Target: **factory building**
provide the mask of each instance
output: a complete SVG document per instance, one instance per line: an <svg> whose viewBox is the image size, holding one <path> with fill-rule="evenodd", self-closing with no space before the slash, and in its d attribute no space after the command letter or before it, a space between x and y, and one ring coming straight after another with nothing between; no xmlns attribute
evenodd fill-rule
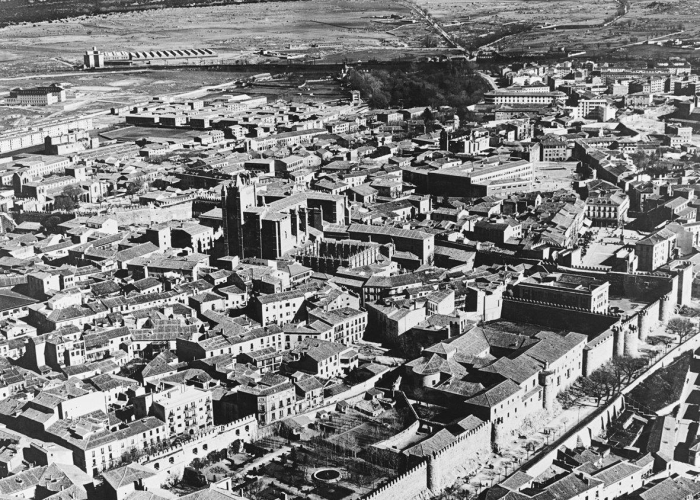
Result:
<svg viewBox="0 0 700 500"><path fill-rule="evenodd" d="M100 68L108 66L132 66L155 65L174 65L203 64L214 61L218 58L218 54L214 51L210 49L186 49L158 50L139 52L118 51L104 52L100 51L95 47L88 51L84 54L84 66L87 68Z"/></svg>

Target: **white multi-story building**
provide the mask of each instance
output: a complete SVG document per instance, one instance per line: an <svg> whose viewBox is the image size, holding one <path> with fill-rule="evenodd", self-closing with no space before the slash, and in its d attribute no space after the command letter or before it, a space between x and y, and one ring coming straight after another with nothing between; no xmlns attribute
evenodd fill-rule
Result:
<svg viewBox="0 0 700 500"><path fill-rule="evenodd" d="M13 105L46 106L60 102L66 101L66 94L65 89L56 84L45 87L38 87L26 89L20 88L11 89L9 97L5 99L6 104Z"/></svg>
<svg viewBox="0 0 700 500"><path fill-rule="evenodd" d="M484 94L486 104L530 104L549 105L558 100L566 100L566 94L560 91L546 92L538 91L534 92L530 91L525 92L508 90L494 90Z"/></svg>
<svg viewBox="0 0 700 500"><path fill-rule="evenodd" d="M349 308L342 308L334 310L328 311L320 309L309 310L309 321L318 320L330 326L333 331L332 341L348 345L360 341L363 336L367 326L367 321L368 313L363 310L357 310Z"/></svg>
<svg viewBox="0 0 700 500"><path fill-rule="evenodd" d="M191 386L181 385L153 395L152 408L152 414L166 423L169 436L184 434L194 434L199 432L213 424L213 414L211 393Z"/></svg>

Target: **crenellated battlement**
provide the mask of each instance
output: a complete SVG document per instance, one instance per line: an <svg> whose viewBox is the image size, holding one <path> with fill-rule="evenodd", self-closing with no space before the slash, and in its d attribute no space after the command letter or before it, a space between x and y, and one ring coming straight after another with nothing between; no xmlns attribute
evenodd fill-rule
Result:
<svg viewBox="0 0 700 500"><path fill-rule="evenodd" d="M364 500L371 500L378 497L383 493L392 488L402 481L408 477L418 473L422 473L427 471L427 461L424 462L402 474L394 478L388 482L374 490L361 499Z"/></svg>
<svg viewBox="0 0 700 500"><path fill-rule="evenodd" d="M509 301L525 303L547 307L583 312L603 317L618 318L622 316L621 314L605 313L590 311L584 308L559 304L515 297L507 297L503 296L503 301Z"/></svg>

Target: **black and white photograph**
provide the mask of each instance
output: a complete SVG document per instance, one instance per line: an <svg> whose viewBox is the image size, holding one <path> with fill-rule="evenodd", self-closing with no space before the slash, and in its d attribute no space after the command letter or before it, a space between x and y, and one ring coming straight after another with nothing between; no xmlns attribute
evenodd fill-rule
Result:
<svg viewBox="0 0 700 500"><path fill-rule="evenodd" d="M698 500L700 491L700 0L64 0L0 0L0 500Z"/></svg>

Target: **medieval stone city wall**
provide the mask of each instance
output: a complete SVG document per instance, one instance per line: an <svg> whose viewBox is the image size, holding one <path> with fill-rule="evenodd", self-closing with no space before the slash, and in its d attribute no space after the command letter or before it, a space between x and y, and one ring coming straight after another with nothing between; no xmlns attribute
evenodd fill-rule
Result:
<svg viewBox="0 0 700 500"><path fill-rule="evenodd" d="M121 210L114 213L105 214L109 217L116 219L119 226L126 226L143 224L148 226L152 223L160 223L175 220L187 220L193 218L193 204L191 200L187 202L165 207L160 207L156 210L147 207L128 210Z"/></svg>
<svg viewBox="0 0 700 500"><path fill-rule="evenodd" d="M164 450L156 454L143 457L138 462L153 468L164 476L181 477L185 468L196 458L202 458L211 452L228 448L236 440L249 443L258 439L258 426L257 419L252 415L234 421L222 426L217 426L210 430L197 436L193 439L173 448Z"/></svg>
<svg viewBox="0 0 700 500"><path fill-rule="evenodd" d="M484 422L478 427L457 436L455 441L432 455L424 462L402 474L365 496L362 500L394 500L399 498L408 500L420 498L426 498L441 491L446 487L454 483L457 477L471 472L477 468L482 460L491 450L491 440L492 426L490 422Z"/></svg>
<svg viewBox="0 0 700 500"><path fill-rule="evenodd" d="M606 330L619 320L619 316L606 314L594 313L581 308L571 307L564 307L560 305L545 302L522 299L517 299L513 297L503 297L502 319L510 321L535 324L558 330L575 331L589 335L598 333Z"/></svg>

